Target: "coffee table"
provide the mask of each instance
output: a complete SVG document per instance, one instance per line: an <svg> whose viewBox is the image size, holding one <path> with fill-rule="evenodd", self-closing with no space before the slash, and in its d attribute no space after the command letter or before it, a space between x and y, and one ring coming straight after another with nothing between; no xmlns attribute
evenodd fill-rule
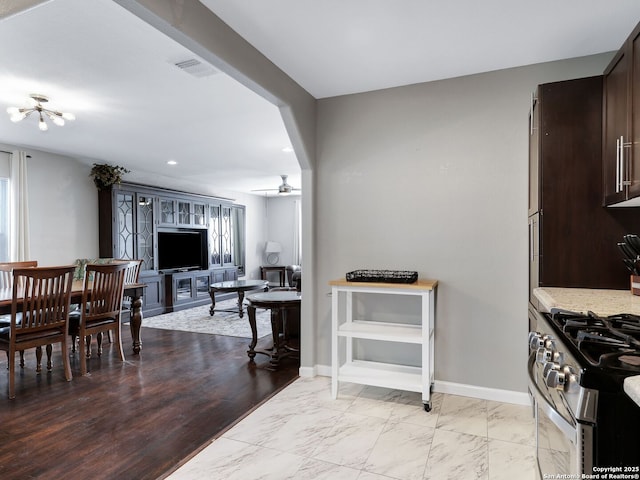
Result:
<svg viewBox="0 0 640 480"><path fill-rule="evenodd" d="M218 292L224 293L233 292L237 292L238 296L238 307L237 312L242 319L243 315L243 303L245 292L251 290L256 290L260 289L265 291L268 290L268 281L264 280L236 280L232 281L226 281L210 284L209 288L209 292L212 302L209 312L212 317L215 312L215 294ZM224 309L219 309L216 311L232 312L236 312L236 310Z"/></svg>
<svg viewBox="0 0 640 480"><path fill-rule="evenodd" d="M252 363L257 352L270 356L270 368L277 369L280 359L291 354L298 354L299 350L288 345L286 341L286 325L288 313L294 310L299 310L301 302L301 293L296 291L272 291L268 292L253 294L247 298L247 311L252 332L252 341L249 346L248 355ZM257 343L256 312L256 308L271 309L271 320L273 343L273 347L269 350L254 350ZM279 332L281 324L284 332Z"/></svg>

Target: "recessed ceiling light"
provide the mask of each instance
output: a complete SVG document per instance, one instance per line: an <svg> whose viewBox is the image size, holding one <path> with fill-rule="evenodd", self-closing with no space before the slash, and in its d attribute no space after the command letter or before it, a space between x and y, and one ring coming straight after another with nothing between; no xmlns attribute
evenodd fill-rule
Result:
<svg viewBox="0 0 640 480"><path fill-rule="evenodd" d="M178 162L174 160L170 160L166 162L168 163L166 164L171 165L177 165Z"/></svg>
<svg viewBox="0 0 640 480"><path fill-rule="evenodd" d="M288 153L293 152L293 148L289 146L282 148L282 151Z"/></svg>

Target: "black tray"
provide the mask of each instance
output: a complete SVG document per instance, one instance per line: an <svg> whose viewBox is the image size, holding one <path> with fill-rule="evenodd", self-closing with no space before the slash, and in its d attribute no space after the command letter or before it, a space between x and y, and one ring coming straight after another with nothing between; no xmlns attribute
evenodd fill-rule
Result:
<svg viewBox="0 0 640 480"><path fill-rule="evenodd" d="M346 280L353 282L393 283L401 283L408 284L415 283L418 279L418 272L414 271L386 270L354 270L346 274Z"/></svg>

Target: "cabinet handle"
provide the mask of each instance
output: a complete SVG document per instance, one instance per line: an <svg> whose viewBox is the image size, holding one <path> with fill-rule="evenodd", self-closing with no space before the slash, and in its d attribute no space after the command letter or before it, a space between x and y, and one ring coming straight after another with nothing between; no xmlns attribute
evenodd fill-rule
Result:
<svg viewBox="0 0 640 480"><path fill-rule="evenodd" d="M534 220L529 221L529 227L530 233L529 231L530 239L530 261L533 262L534 260L534 244L533 246L534 238L534 225L533 227Z"/></svg>
<svg viewBox="0 0 640 480"><path fill-rule="evenodd" d="M530 96L530 136L533 136L534 128L534 107L535 97L533 91Z"/></svg>
<svg viewBox="0 0 640 480"><path fill-rule="evenodd" d="M620 140L618 137L616 140L616 183L615 192L617 193L621 191L621 166L620 159L621 155L620 146Z"/></svg>
<svg viewBox="0 0 640 480"><path fill-rule="evenodd" d="M630 180L625 180L626 175L627 176L625 160L625 148L631 148L631 142L625 142L623 135L620 138L620 150L621 180L621 184L620 188L621 192L624 188L624 186L632 185Z"/></svg>

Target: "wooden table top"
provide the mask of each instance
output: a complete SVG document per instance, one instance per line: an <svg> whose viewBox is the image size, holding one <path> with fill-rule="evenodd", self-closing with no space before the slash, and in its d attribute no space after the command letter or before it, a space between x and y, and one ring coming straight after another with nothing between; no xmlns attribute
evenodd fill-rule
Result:
<svg viewBox="0 0 640 480"><path fill-rule="evenodd" d="M12 302L13 288L0 288L0 312L10 311ZM81 299L83 290L83 280L77 280L72 283L71 302L76 303ZM146 284L142 283L133 284L125 285L125 293L128 289L131 293L132 290L146 287Z"/></svg>
<svg viewBox="0 0 640 480"><path fill-rule="evenodd" d="M437 280L420 279L413 283L394 283L372 282L360 282L348 281L344 278L340 279L329 281L329 285L334 286L362 288L366 287L381 288L405 289L428 290L432 290L436 288L438 284Z"/></svg>

